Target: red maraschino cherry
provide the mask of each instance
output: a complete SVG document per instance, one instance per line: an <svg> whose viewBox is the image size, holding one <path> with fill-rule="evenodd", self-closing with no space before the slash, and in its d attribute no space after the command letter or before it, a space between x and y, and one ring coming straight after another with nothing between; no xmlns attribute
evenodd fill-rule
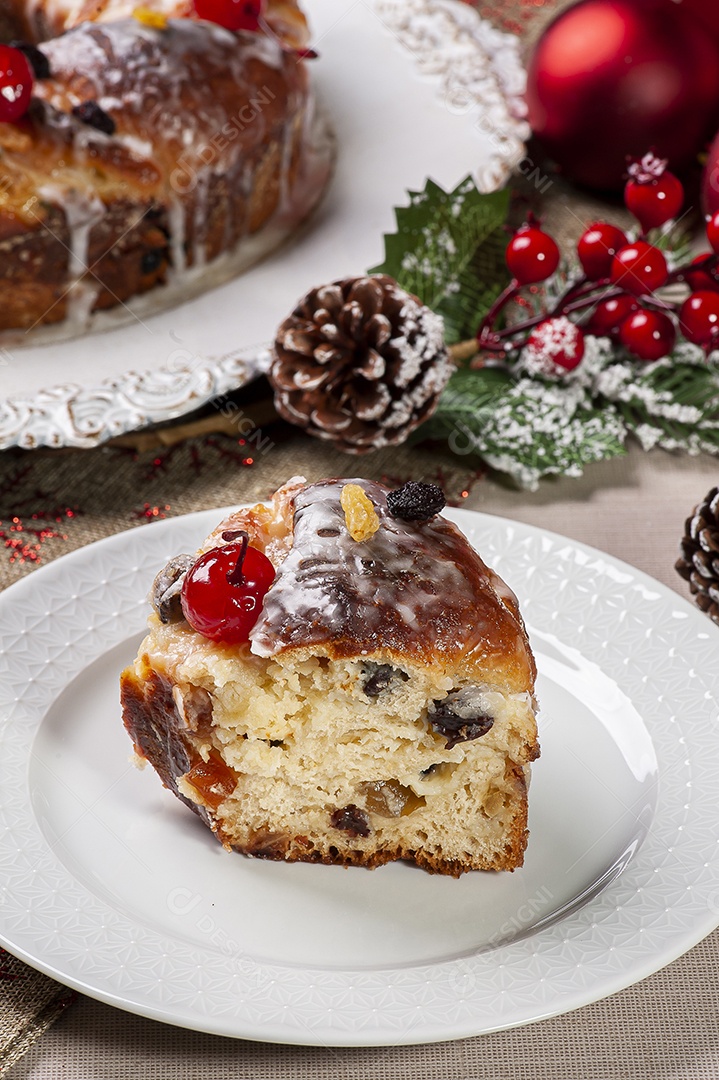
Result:
<svg viewBox="0 0 719 1080"><path fill-rule="evenodd" d="M183 612L190 626L204 637L229 644L246 642L260 614L265 596L274 579L275 571L269 559L257 549L249 546L247 533L243 532L223 533L223 539L228 541L224 546L212 549L201 556L187 574L182 589L181 600Z"/></svg>
<svg viewBox="0 0 719 1080"><path fill-rule="evenodd" d="M19 49L6 45L0 45L0 122L15 122L27 113L31 98L33 83L33 71L27 58Z"/></svg>
<svg viewBox="0 0 719 1080"><path fill-rule="evenodd" d="M238 31L242 30L255 32L260 30L260 22L264 7L264 0L194 0L195 11L199 18L215 23L231 31Z"/></svg>

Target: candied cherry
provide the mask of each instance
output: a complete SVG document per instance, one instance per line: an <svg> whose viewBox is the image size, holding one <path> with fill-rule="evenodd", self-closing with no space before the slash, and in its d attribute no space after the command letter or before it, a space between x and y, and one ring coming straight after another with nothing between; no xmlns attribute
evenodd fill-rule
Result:
<svg viewBox="0 0 719 1080"><path fill-rule="evenodd" d="M704 347L714 344L719 336L719 292L708 290L703 290L691 294L683 304L679 315L681 331L686 339Z"/></svg>
<svg viewBox="0 0 719 1080"><path fill-rule="evenodd" d="M260 21L264 7L264 0L193 0L196 14L201 19L213 22L231 31L238 31L242 30L257 32L260 28Z"/></svg>
<svg viewBox="0 0 719 1080"><path fill-rule="evenodd" d="M559 249L554 239L537 226L529 223L522 226L509 242L506 251L506 261L509 271L520 285L525 285L544 281L554 273L559 265L560 255Z"/></svg>
<svg viewBox="0 0 719 1080"><path fill-rule="evenodd" d="M29 107L33 84L33 72L30 64L23 52L12 46L0 45L0 122L15 122L25 115Z"/></svg>
<svg viewBox="0 0 719 1080"><path fill-rule="evenodd" d="M599 337L618 337L619 328L626 318L636 310L638 305L635 299L626 293L597 302L587 322L586 329L592 334Z"/></svg>
<svg viewBox="0 0 719 1080"><path fill-rule="evenodd" d="M609 278L613 258L617 251L628 244L627 238L623 231L616 226L603 222L596 222L588 227L579 240L577 246L577 253L587 278L593 281Z"/></svg>
<svg viewBox="0 0 719 1080"><path fill-rule="evenodd" d="M652 292L665 284L668 276L668 270L665 258L660 250L643 240L638 240L620 249L613 257L610 274L612 282L634 295L640 295Z"/></svg>
<svg viewBox="0 0 719 1080"><path fill-rule="evenodd" d="M246 642L262 608L264 597L274 580L275 572L271 562L262 552L248 545L248 535L243 532L223 532L223 539L228 541L224 546L212 549L201 556L187 573L182 587L181 600L184 615L191 627L206 638L231 644Z"/></svg>
<svg viewBox="0 0 719 1080"><path fill-rule="evenodd" d="M709 242L712 249L715 253L719 254L719 211L718 211L708 218L706 225L706 231Z"/></svg>
<svg viewBox="0 0 719 1080"><path fill-rule="evenodd" d="M638 359L646 361L655 361L672 352L676 339L676 330L671 319L663 313L652 310L640 309L628 317L622 324L620 331L620 340L627 350Z"/></svg>

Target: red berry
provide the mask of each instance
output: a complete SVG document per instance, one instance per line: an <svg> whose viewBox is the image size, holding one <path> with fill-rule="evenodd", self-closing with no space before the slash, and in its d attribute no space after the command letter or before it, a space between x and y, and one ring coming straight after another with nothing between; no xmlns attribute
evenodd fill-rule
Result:
<svg viewBox="0 0 719 1080"><path fill-rule="evenodd" d="M26 57L19 49L5 45L0 45L0 122L16 122L26 113L30 103L33 83L33 73L29 62Z"/></svg>
<svg viewBox="0 0 719 1080"><path fill-rule="evenodd" d="M530 369L540 374L551 375L556 374L556 369L561 368L569 372L580 364L585 351L584 336L582 330L564 315L542 321L531 331L523 355L523 360Z"/></svg>
<svg viewBox="0 0 719 1080"><path fill-rule="evenodd" d="M194 0L194 6L197 16L201 19L213 22L231 31L258 31L260 27L260 20L264 6L264 0Z"/></svg>
<svg viewBox="0 0 719 1080"><path fill-rule="evenodd" d="M560 257L559 249L553 238L534 225L525 225L511 239L506 250L506 262L511 274L522 285L544 281L556 271Z"/></svg>
<svg viewBox="0 0 719 1080"><path fill-rule="evenodd" d="M695 270L688 270L683 272L683 279L693 291L719 290L719 277L717 273L716 259L714 258L714 265ZM709 253L704 253L695 257L690 264L693 267L705 263L714 256Z"/></svg>
<svg viewBox="0 0 719 1080"><path fill-rule="evenodd" d="M611 272L611 281L629 292L639 296L652 292L666 283L668 275L667 265L664 255L657 248L641 239L618 250L612 261Z"/></svg>
<svg viewBox="0 0 719 1080"><path fill-rule="evenodd" d="M660 226L677 216L681 210L684 199L684 192L682 184L676 176L666 170L660 177L647 181L628 180L625 189L624 198L627 208L638 220L643 232Z"/></svg>
<svg viewBox="0 0 719 1080"><path fill-rule="evenodd" d="M187 574L182 588L181 601L184 615L191 627L206 638L231 644L246 642L261 610L264 598L274 579L275 572L271 562L262 552L247 545L247 535L228 533L227 538L243 535L242 542L229 542L225 546L212 549L201 556Z"/></svg>
<svg viewBox="0 0 719 1080"><path fill-rule="evenodd" d="M577 247L578 256L587 277L593 281L604 279L609 277L613 257L619 249L627 245L627 238L621 229L608 223L598 222L589 226L578 242Z"/></svg>
<svg viewBox="0 0 719 1080"><path fill-rule="evenodd" d="M695 292L689 296L682 306L679 317L681 331L686 339L701 346L707 346L716 342L719 335L719 293L708 290Z"/></svg>
<svg viewBox="0 0 719 1080"><path fill-rule="evenodd" d="M672 320L664 313L651 310L640 309L626 319L620 329L620 340L627 350L640 360L655 361L672 352L676 339L676 331Z"/></svg>
<svg viewBox="0 0 719 1080"><path fill-rule="evenodd" d="M637 302L627 293L598 302L592 312L586 326L587 330L593 335L614 337L618 336L619 327L629 315L637 309Z"/></svg>
<svg viewBox="0 0 719 1080"><path fill-rule="evenodd" d="M719 210L708 219L706 227L707 236L711 247L715 253L719 253Z"/></svg>

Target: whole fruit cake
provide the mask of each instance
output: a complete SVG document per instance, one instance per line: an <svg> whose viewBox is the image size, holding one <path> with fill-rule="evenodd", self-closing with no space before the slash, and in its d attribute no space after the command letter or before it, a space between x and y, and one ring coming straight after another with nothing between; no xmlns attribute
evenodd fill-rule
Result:
<svg viewBox="0 0 719 1080"><path fill-rule="evenodd" d="M222 523L196 554L175 557L154 581L149 634L121 680L124 721L141 762L150 761L166 785L207 823L226 848L268 859L376 866L393 860L408 859L426 870L455 876L472 869L512 870L522 865L527 839L527 766L539 755L534 698L535 665L514 593L483 562L459 530L439 514L445 499L434 485L410 483L394 491L368 480L326 480L309 484L297 477L276 492L270 504L239 510Z"/></svg>
<svg viewBox="0 0 719 1080"><path fill-rule="evenodd" d="M83 331L93 313L109 309L126 318L128 301L149 293L142 313L182 300L240 271L293 229L315 205L330 174L331 149L315 145L318 129L307 72L306 23L294 0L235 3L230 0L164 0L147 7L124 0L100 0L86 4L3 0L0 38L13 43L0 45L0 279L3 289L0 330L24 330L50 325L63 336Z"/></svg>

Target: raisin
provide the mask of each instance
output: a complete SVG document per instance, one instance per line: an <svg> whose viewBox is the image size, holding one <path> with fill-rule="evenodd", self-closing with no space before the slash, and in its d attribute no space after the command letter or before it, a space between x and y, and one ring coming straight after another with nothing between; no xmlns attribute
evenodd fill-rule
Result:
<svg viewBox="0 0 719 1080"><path fill-rule="evenodd" d="M363 685L363 692L369 697L374 697L379 695L389 684L392 678L393 670L392 666L388 664L373 666L374 670L369 673L367 678Z"/></svg>
<svg viewBox="0 0 719 1080"><path fill-rule="evenodd" d="M494 721L492 717L477 708L471 698L477 693L472 687L452 692L445 699L433 701L428 711L428 718L433 728L447 739L446 748L451 749L460 742L470 741L483 737L492 728Z"/></svg>
<svg viewBox="0 0 719 1080"><path fill-rule="evenodd" d="M439 514L446 504L446 500L443 492L437 485L420 482L409 481L401 487L390 492L387 497L387 505L390 515L405 521L426 521Z"/></svg>
<svg viewBox="0 0 719 1080"><path fill-rule="evenodd" d="M17 41L11 41L10 46L17 49L24 54L32 69L35 78L39 80L48 79L51 77L51 71L48 59L42 51L34 45L27 42Z"/></svg>
<svg viewBox="0 0 719 1080"><path fill-rule="evenodd" d="M341 809L335 810L331 816L331 823L332 827L345 832L352 837L368 837L371 831L367 814L355 805L351 804Z"/></svg>
<svg viewBox="0 0 719 1080"><path fill-rule="evenodd" d="M405 682L409 677L405 672L389 664L376 664L372 662L368 662L363 669L365 680L362 687L363 693L369 697L375 697L385 690L394 678L399 677Z"/></svg>
<svg viewBox="0 0 719 1080"><path fill-rule="evenodd" d="M114 135L116 128L115 120L103 110L95 100L87 100L72 108L72 114L83 123L96 129L109 136Z"/></svg>
<svg viewBox="0 0 719 1080"><path fill-rule="evenodd" d="M345 484L342 489L340 498L341 506L344 512L347 529L355 542L361 542L370 538L379 529L380 523L374 505L364 490L358 484Z"/></svg>

